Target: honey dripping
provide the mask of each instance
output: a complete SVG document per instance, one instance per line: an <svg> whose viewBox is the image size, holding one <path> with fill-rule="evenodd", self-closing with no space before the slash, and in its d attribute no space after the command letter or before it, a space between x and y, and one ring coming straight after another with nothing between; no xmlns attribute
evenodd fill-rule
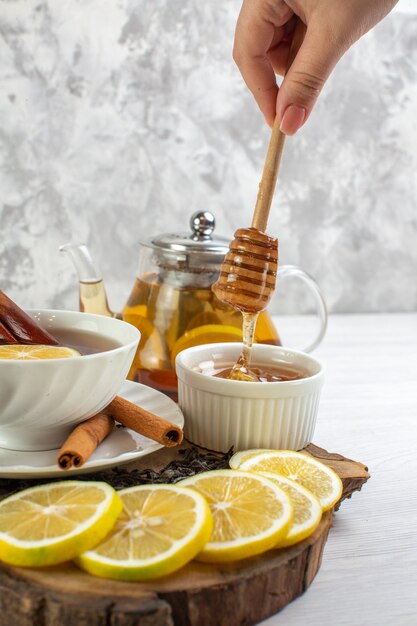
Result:
<svg viewBox="0 0 417 626"><path fill-rule="evenodd" d="M275 288L276 278L278 267L278 240L253 227L245 229L238 229L223 262L218 280L213 287L214 292L220 300L234 307L242 313L242 325L243 345L242 352L227 378L252 382L260 382L259 376L250 368L252 348L258 315L263 315Z"/></svg>
<svg viewBox="0 0 417 626"><path fill-rule="evenodd" d="M254 339L256 323L258 317L258 313L252 313L242 312L242 326L243 344L242 351L237 361L231 370L228 379L252 382L259 382L259 377L250 368L252 349Z"/></svg>

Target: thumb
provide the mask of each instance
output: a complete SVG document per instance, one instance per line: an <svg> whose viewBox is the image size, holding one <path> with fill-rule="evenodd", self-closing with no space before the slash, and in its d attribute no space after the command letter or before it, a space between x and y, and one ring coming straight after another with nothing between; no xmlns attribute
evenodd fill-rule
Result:
<svg viewBox="0 0 417 626"><path fill-rule="evenodd" d="M276 114L281 121L281 131L288 135L294 135L308 118L327 79L334 67L345 51L345 47L340 39L334 33L325 28L322 24L312 21L308 25L304 40L298 52L281 85L277 98Z"/></svg>

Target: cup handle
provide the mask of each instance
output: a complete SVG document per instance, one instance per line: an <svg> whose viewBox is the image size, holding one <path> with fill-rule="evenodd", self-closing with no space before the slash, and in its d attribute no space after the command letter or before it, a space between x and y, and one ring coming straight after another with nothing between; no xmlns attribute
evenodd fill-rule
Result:
<svg viewBox="0 0 417 626"><path fill-rule="evenodd" d="M313 342L303 349L304 352L311 352L320 344L326 332L328 319L328 314L326 304L324 298L318 285L314 279L307 273L297 266L293 265L284 265L278 269L278 280L285 280L286 278L293 277L298 278L303 281L314 295L320 324L320 328L318 333Z"/></svg>

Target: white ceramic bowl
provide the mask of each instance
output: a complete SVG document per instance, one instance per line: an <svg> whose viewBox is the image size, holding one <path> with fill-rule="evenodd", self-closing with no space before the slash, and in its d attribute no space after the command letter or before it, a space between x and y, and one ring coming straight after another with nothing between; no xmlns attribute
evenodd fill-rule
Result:
<svg viewBox="0 0 417 626"><path fill-rule="evenodd" d="M19 450L45 450L60 447L74 426L104 408L118 392L129 371L140 337L139 331L133 326L120 320L103 316L70 311L39 310L27 312L53 335L55 329L87 331L103 335L120 345L107 351L64 359L22 361L0 360L0 447Z"/></svg>
<svg viewBox="0 0 417 626"><path fill-rule="evenodd" d="M185 416L185 436L195 444L214 450L226 452L232 446L237 450L262 448L299 450L311 442L315 426L321 388L323 383L323 366L317 359L298 351L275 346L256 344L253 348L253 363L299 366L310 375L300 380L265 383L243 382L218 378L201 373L199 366L202 362L213 361L215 369L231 367L241 352L241 343L220 343L194 347L185 350L176 357L176 368L179 384L179 404Z"/></svg>

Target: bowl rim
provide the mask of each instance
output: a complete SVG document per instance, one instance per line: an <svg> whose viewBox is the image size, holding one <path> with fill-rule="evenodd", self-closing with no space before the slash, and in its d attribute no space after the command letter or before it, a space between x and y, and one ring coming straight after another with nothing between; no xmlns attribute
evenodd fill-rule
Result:
<svg viewBox="0 0 417 626"><path fill-rule="evenodd" d="M26 366L30 363L32 364L36 363L39 368L41 362L44 365L53 362L73 362L82 359L83 361L96 359L104 355L113 355L135 347L136 348L139 343L141 337L141 333L135 326L117 318L104 316L98 314L88 313L73 310L57 309L47 309L34 308L25 310L25 312L32 317L36 314L68 314L85 317L87 319L92 319L105 318L118 325L128 325L129 329L137 337L121 345L104 351L96 352L91 354L74 356L68 359L62 358L24 360L2 359L0 356L0 363L6 363L15 366ZM24 344L27 345L37 345L35 344Z"/></svg>
<svg viewBox="0 0 417 626"><path fill-rule="evenodd" d="M199 382L208 390L220 392L222 389L225 394L227 387L233 395L239 390L246 397L250 396L250 389L258 391L261 386L264 391L264 395L268 395L282 389L294 389L312 384L319 384L323 379L325 370L325 366L319 359L299 350L268 344L254 344L253 348L260 351L271 350L304 357L311 361L319 368L316 373L301 379L288 381L262 382L252 382L248 385L243 381L218 378L204 374L194 370L189 366L184 364L183 360L187 355L208 349L209 347L215 350L227 347L233 347L242 346L242 342L218 342L220 343L205 344L188 348L182 351L177 355L175 363L175 368L179 381L184 382L180 375L180 371L184 372L185 376L192 378L196 383L197 387Z"/></svg>

